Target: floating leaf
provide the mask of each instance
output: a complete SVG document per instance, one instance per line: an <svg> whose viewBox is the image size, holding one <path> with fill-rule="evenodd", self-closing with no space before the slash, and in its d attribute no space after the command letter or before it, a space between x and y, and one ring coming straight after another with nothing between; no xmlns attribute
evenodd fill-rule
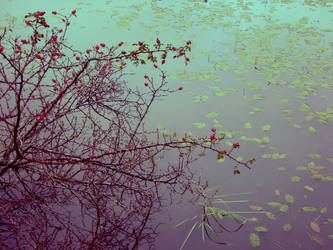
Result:
<svg viewBox="0 0 333 250"><path fill-rule="evenodd" d="M270 130L271 128L271 126L270 125L266 125L262 127L262 131L265 132Z"/></svg>
<svg viewBox="0 0 333 250"><path fill-rule="evenodd" d="M275 220L275 215L274 214L270 212L266 212L266 215L269 219L274 220Z"/></svg>
<svg viewBox="0 0 333 250"><path fill-rule="evenodd" d="M296 170L306 170L309 169L305 166L298 166L297 165Z"/></svg>
<svg viewBox="0 0 333 250"><path fill-rule="evenodd" d="M291 177L291 179L292 182L296 182L300 181L301 178L298 176L295 176Z"/></svg>
<svg viewBox="0 0 333 250"><path fill-rule="evenodd" d="M316 166L314 162L312 161L308 163L308 167L310 168L314 168Z"/></svg>
<svg viewBox="0 0 333 250"><path fill-rule="evenodd" d="M281 212L287 212L288 210L288 205L281 205L283 206L279 206L281 207L279 208Z"/></svg>
<svg viewBox="0 0 333 250"><path fill-rule="evenodd" d="M283 109L282 108L281 113L285 114L290 113L293 111L289 109Z"/></svg>
<svg viewBox="0 0 333 250"><path fill-rule="evenodd" d="M310 228L314 231L318 233L320 233L320 228L318 224L314 221L310 221Z"/></svg>
<svg viewBox="0 0 333 250"><path fill-rule="evenodd" d="M283 205L281 203L277 202L268 202L267 205L273 207L280 207Z"/></svg>
<svg viewBox="0 0 333 250"><path fill-rule="evenodd" d="M317 210L317 208L309 206L306 206L302 207L302 210L306 212L316 212Z"/></svg>
<svg viewBox="0 0 333 250"><path fill-rule="evenodd" d="M320 154L308 154L309 157L314 159L318 159L322 157L321 156Z"/></svg>
<svg viewBox="0 0 333 250"><path fill-rule="evenodd" d="M263 154L261 157L265 159L270 158L271 158L272 154L266 153L268 154Z"/></svg>
<svg viewBox="0 0 333 250"><path fill-rule="evenodd" d="M280 191L277 189L275 189L274 192L276 196L280 196Z"/></svg>
<svg viewBox="0 0 333 250"><path fill-rule="evenodd" d="M246 220L250 222L254 222L258 221L258 219L254 217L251 217Z"/></svg>
<svg viewBox="0 0 333 250"><path fill-rule="evenodd" d="M313 188L307 185L305 185L304 188L309 191L313 192L315 190Z"/></svg>
<svg viewBox="0 0 333 250"><path fill-rule="evenodd" d="M303 127L298 124L294 124L292 125L296 128L301 128Z"/></svg>
<svg viewBox="0 0 333 250"><path fill-rule="evenodd" d="M294 201L294 197L292 195L288 194L285 195L285 200L290 203L293 203Z"/></svg>
<svg viewBox="0 0 333 250"><path fill-rule="evenodd" d="M262 226L258 226L260 227L255 227L255 231L260 232L268 232L268 229Z"/></svg>
<svg viewBox="0 0 333 250"><path fill-rule="evenodd" d="M316 132L316 129L314 127L310 126L308 127L310 128L308 128L310 132L314 132L312 133Z"/></svg>
<svg viewBox="0 0 333 250"><path fill-rule="evenodd" d="M291 230L292 228L291 224L284 224L283 226L283 230L287 232Z"/></svg>
<svg viewBox="0 0 333 250"><path fill-rule="evenodd" d="M252 205L250 206L249 206L252 210L261 211L265 210L263 208L259 206Z"/></svg>
<svg viewBox="0 0 333 250"><path fill-rule="evenodd" d="M285 167L284 166L280 166L278 169L278 171L285 171Z"/></svg>
<svg viewBox="0 0 333 250"><path fill-rule="evenodd" d="M333 239L333 234L331 234L329 235L328 236L329 239Z"/></svg>
<svg viewBox="0 0 333 250"><path fill-rule="evenodd" d="M305 112L308 112L310 108L307 104L302 103L302 107L298 110Z"/></svg>
<svg viewBox="0 0 333 250"><path fill-rule="evenodd" d="M204 123L196 122L191 124L195 125L193 126L197 126L197 128L201 129L199 128L203 128L207 125Z"/></svg>
<svg viewBox="0 0 333 250"><path fill-rule="evenodd" d="M249 128L247 129L251 128L252 128L252 127L251 123L247 122L244 124L244 128Z"/></svg>
<svg viewBox="0 0 333 250"><path fill-rule="evenodd" d="M320 213L322 214L326 214L327 212L327 207L324 207L320 209Z"/></svg>
<svg viewBox="0 0 333 250"><path fill-rule="evenodd" d="M250 238L251 245L254 247L259 247L260 245L260 239L258 235L254 233L251 233Z"/></svg>
<svg viewBox="0 0 333 250"><path fill-rule="evenodd" d="M262 139L262 142L265 143L270 143L270 138L266 136L265 135Z"/></svg>
<svg viewBox="0 0 333 250"><path fill-rule="evenodd" d="M327 218L327 221L331 223L332 225L333 223L333 218Z"/></svg>
<svg viewBox="0 0 333 250"><path fill-rule="evenodd" d="M208 118L213 118L219 115L218 114L217 112L212 112L210 113L209 113L205 116Z"/></svg>

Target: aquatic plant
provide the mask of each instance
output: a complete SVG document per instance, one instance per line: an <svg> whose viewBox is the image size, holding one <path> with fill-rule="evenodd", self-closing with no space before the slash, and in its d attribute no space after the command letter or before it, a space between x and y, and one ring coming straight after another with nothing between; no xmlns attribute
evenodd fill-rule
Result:
<svg viewBox="0 0 333 250"><path fill-rule="evenodd" d="M189 61L187 54L191 49L191 40L182 46L166 45L158 37L152 47L144 41L138 41L129 46L121 41L112 46L102 41L83 51L73 48L66 40L71 18L78 14L74 9L68 16L54 11L50 14L60 19L63 25L53 27L46 21L47 12L41 11L27 14L24 20L25 26L32 32L28 35L22 34L14 38L4 29L0 38L0 134L0 211L1 215L0 245L5 248L40 248L47 249L56 248L135 249L140 245L152 245L157 234L157 227L150 225L152 214L159 212L164 204L161 188L168 188L170 195L190 192L202 197L207 186L189 166L206 151L215 152L219 161L228 157L234 164L234 173L239 174L239 166L249 168L254 159L244 162L234 156L240 145L236 142L229 148L223 144L224 135L216 135L213 130L204 137L196 137L189 133L179 136L160 129L148 130L143 126L151 107L159 98L182 90L182 86L171 90L167 85L167 77L161 66L167 62L168 55L172 54L174 59L184 59L185 66ZM152 63L151 74L136 78L136 83L129 84L124 80L129 62L137 66ZM210 225L205 221L215 210L209 205L205 205L204 225ZM168 153L173 156L174 161L163 164L162 158Z"/></svg>

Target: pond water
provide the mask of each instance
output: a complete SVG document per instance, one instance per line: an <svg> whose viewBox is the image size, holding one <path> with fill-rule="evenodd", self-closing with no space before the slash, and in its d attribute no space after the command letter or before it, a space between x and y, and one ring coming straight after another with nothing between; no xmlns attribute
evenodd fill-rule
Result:
<svg viewBox="0 0 333 250"><path fill-rule="evenodd" d="M195 228L183 249L251 249L250 235L257 235L260 240L259 249L333 249L333 201L331 193L333 181L333 33L331 28L333 19L333 1L277 0L255 1L209 1L205 4L203 0L150 1L55 1L50 4L45 1L29 1L30 5L26 7L21 0L7 1L2 11L3 20L17 16L19 24L26 12L59 10L60 5L68 13L74 9L78 9L78 16L71 24L68 41L81 50L100 42L115 43L122 41L129 44L142 40L152 44L158 36L162 42L180 44L191 39L192 49L189 65L185 66L183 62L167 62L164 67L171 87L183 86L182 90L155 103L147 120L147 126L153 128L159 125L171 132L184 133L189 130L196 136L206 136L214 126L218 132L225 133L227 143L240 142L239 155L245 159L256 158L253 169L240 169L241 175L234 175L232 162L217 163L216 155L207 155L193 165L209 182L210 187L222 194L251 192L251 194L229 197L224 200L248 200L240 203L230 203L231 210L250 212L241 214L251 219L236 233L221 233L220 238L231 245L227 247L215 244L208 239L203 243L200 229ZM181 221L202 214L202 208L189 203L190 194L186 194L180 203L172 205L154 218L167 222L159 227L160 234L156 241L156 249L179 249L187 234L198 219L189 221L178 227L174 226ZM128 77L128 81L138 84L134 79L152 71L150 66L137 68L129 67L129 71L136 73L135 78ZM226 219L226 225L235 229L238 225ZM208 114L216 112L210 119Z"/></svg>

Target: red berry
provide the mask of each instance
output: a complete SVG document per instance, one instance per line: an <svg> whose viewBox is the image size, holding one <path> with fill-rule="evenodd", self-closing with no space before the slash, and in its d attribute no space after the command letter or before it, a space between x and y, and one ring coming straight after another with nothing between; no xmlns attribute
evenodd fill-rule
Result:
<svg viewBox="0 0 333 250"><path fill-rule="evenodd" d="M167 77L164 75L161 77L164 79Z"/></svg>
<svg viewBox="0 0 333 250"><path fill-rule="evenodd" d="M190 61L190 60L187 56L185 59L186 61Z"/></svg>
<svg viewBox="0 0 333 250"><path fill-rule="evenodd" d="M183 156L182 152L181 154L180 152L179 157L182 158Z"/></svg>
<svg viewBox="0 0 333 250"><path fill-rule="evenodd" d="M211 130L214 134L216 132L216 128L212 128Z"/></svg>
<svg viewBox="0 0 333 250"><path fill-rule="evenodd" d="M74 16L76 14L76 10L73 10L72 13Z"/></svg>
<svg viewBox="0 0 333 250"><path fill-rule="evenodd" d="M54 15L56 15L58 13L55 11L50 12Z"/></svg>
<svg viewBox="0 0 333 250"><path fill-rule="evenodd" d="M148 83L144 83L145 87L148 87Z"/></svg>
<svg viewBox="0 0 333 250"><path fill-rule="evenodd" d="M160 42L160 41L157 37L156 42L159 46Z"/></svg>
<svg viewBox="0 0 333 250"><path fill-rule="evenodd" d="M132 55L136 55L137 54L136 51L132 51L131 54Z"/></svg>
<svg viewBox="0 0 333 250"><path fill-rule="evenodd" d="M40 115L39 118L39 120L44 120L44 115Z"/></svg>
<svg viewBox="0 0 333 250"><path fill-rule="evenodd" d="M184 88L180 87L177 89L181 91L181 90Z"/></svg>
<svg viewBox="0 0 333 250"><path fill-rule="evenodd" d="M211 141L215 140L215 134L211 135L210 139Z"/></svg>
<svg viewBox="0 0 333 250"><path fill-rule="evenodd" d="M97 49L95 50L99 50L99 46L97 44L95 48Z"/></svg>
<svg viewBox="0 0 333 250"><path fill-rule="evenodd" d="M121 54L126 54L126 52L125 51L121 51Z"/></svg>
<svg viewBox="0 0 333 250"><path fill-rule="evenodd" d="M22 44L27 44L27 41L25 40L21 40Z"/></svg>
<svg viewBox="0 0 333 250"><path fill-rule="evenodd" d="M238 142L236 143L234 143L232 147L235 148L239 148L240 146Z"/></svg>
<svg viewBox="0 0 333 250"><path fill-rule="evenodd" d="M58 82L54 79L52 79L52 82L54 83Z"/></svg>
<svg viewBox="0 0 333 250"><path fill-rule="evenodd" d="M143 76L145 77L143 78L148 79L148 76L146 75Z"/></svg>
<svg viewBox="0 0 333 250"><path fill-rule="evenodd" d="M63 30L61 29L57 32L61 33Z"/></svg>
<svg viewBox="0 0 333 250"><path fill-rule="evenodd" d="M106 45L104 43L100 43L101 47L105 47Z"/></svg>
<svg viewBox="0 0 333 250"><path fill-rule="evenodd" d="M89 54L91 50L87 49L86 52L88 54Z"/></svg>
<svg viewBox="0 0 333 250"><path fill-rule="evenodd" d="M80 57L77 56L76 59L78 62L80 59Z"/></svg>
<svg viewBox="0 0 333 250"><path fill-rule="evenodd" d="M172 50L175 51L178 49L176 47L172 47Z"/></svg>
<svg viewBox="0 0 333 250"><path fill-rule="evenodd" d="M139 41L138 44L139 46L143 45L143 43Z"/></svg>
<svg viewBox="0 0 333 250"><path fill-rule="evenodd" d="M25 21L26 25L31 26L31 22L29 21Z"/></svg>
<svg viewBox="0 0 333 250"><path fill-rule="evenodd" d="M186 140L186 138L182 138L182 141L185 142Z"/></svg>
<svg viewBox="0 0 333 250"><path fill-rule="evenodd" d="M4 48L2 47L0 47L0 53L2 53Z"/></svg>
<svg viewBox="0 0 333 250"><path fill-rule="evenodd" d="M158 68L158 67L155 63L154 66L153 64L154 68Z"/></svg>
<svg viewBox="0 0 333 250"><path fill-rule="evenodd" d="M164 64L165 62L165 60L162 60L161 63Z"/></svg>
<svg viewBox="0 0 333 250"><path fill-rule="evenodd" d="M123 42L120 42L118 45L120 48L123 44Z"/></svg>
<svg viewBox="0 0 333 250"><path fill-rule="evenodd" d="M186 44L189 45L191 44L191 41L187 41Z"/></svg>
<svg viewBox="0 0 333 250"><path fill-rule="evenodd" d="M49 25L45 23L44 26L44 27L48 28L49 26Z"/></svg>

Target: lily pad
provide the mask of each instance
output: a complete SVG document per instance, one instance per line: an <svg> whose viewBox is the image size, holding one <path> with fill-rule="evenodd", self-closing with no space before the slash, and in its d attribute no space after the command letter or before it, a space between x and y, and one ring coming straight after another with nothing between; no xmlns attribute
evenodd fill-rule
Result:
<svg viewBox="0 0 333 250"><path fill-rule="evenodd" d="M274 214L270 212L266 212L266 215L269 219L274 220L275 220L275 215Z"/></svg>
<svg viewBox="0 0 333 250"><path fill-rule="evenodd" d="M219 115L218 114L217 112L212 112L210 113L209 113L205 116L208 118L213 118Z"/></svg>
<svg viewBox="0 0 333 250"><path fill-rule="evenodd" d="M289 203L293 203L294 201L294 197L292 195L288 194L285 195L285 200Z"/></svg>
<svg viewBox="0 0 333 250"><path fill-rule="evenodd" d="M201 128L203 128L207 125L204 123L196 122L191 124L193 124L193 125L200 129Z"/></svg>
<svg viewBox="0 0 333 250"><path fill-rule="evenodd" d="M283 206L279 206L281 207L279 208L281 212L287 212L288 210L288 205L281 205Z"/></svg>
<svg viewBox="0 0 333 250"><path fill-rule="evenodd" d="M262 127L262 131L264 131L265 132L270 130L271 128L271 126L270 125L266 125Z"/></svg>
<svg viewBox="0 0 333 250"><path fill-rule="evenodd" d="M271 201L273 202L268 202L267 205L273 207L281 207L282 205L282 204L278 202L275 202Z"/></svg>
<svg viewBox="0 0 333 250"><path fill-rule="evenodd" d="M247 129L251 128L252 128L252 127L251 123L247 122L244 124L244 128L249 128Z"/></svg>
<svg viewBox="0 0 333 250"><path fill-rule="evenodd" d="M298 176L293 176L292 178L291 176L291 181L294 182L299 182L301 178Z"/></svg>
<svg viewBox="0 0 333 250"><path fill-rule="evenodd" d="M262 226L257 226L259 227L255 227L255 231L260 232L268 232L268 229Z"/></svg>
<svg viewBox="0 0 333 250"><path fill-rule="evenodd" d="M316 154L312 153L313 154L308 154L309 157L314 159L318 159L322 157L321 156L320 154Z"/></svg>
<svg viewBox="0 0 333 250"><path fill-rule="evenodd" d="M307 129L309 129L309 131L314 133L315 131L316 133L316 129L313 127L311 126Z"/></svg>
<svg viewBox="0 0 333 250"><path fill-rule="evenodd" d="M317 208L309 206L303 206L302 209L303 211L308 212L316 212L317 210Z"/></svg>
<svg viewBox="0 0 333 250"><path fill-rule="evenodd" d="M258 235L254 233L251 233L250 236L250 241L252 246L255 247L259 247L260 245L260 239Z"/></svg>
<svg viewBox="0 0 333 250"><path fill-rule="evenodd" d="M304 188L309 191L313 192L315 190L313 188L307 185L305 185Z"/></svg>
<svg viewBox="0 0 333 250"><path fill-rule="evenodd" d="M283 226L283 230L287 232L291 230L292 228L291 224L284 224Z"/></svg>

